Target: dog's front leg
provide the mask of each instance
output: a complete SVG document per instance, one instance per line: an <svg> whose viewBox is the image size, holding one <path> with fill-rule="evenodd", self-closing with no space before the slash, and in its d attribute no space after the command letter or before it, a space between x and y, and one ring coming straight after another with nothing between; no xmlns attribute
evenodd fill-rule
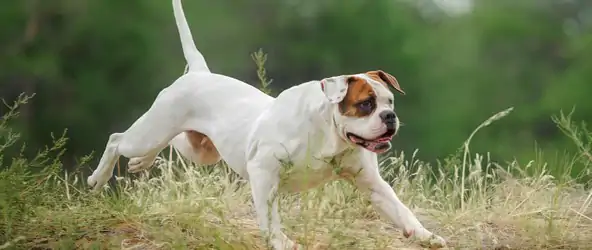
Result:
<svg viewBox="0 0 592 250"><path fill-rule="evenodd" d="M295 249L302 249L302 247L289 239L281 230L281 222L278 205L279 201L278 195L279 173L275 171L269 171L266 165L264 170L259 163L251 163L248 165L249 177L258 224L261 231L269 242L269 243L274 250Z"/></svg>
<svg viewBox="0 0 592 250"><path fill-rule="evenodd" d="M441 237L432 233L423 226L409 208L401 202L392 188L380 175L378 168L377 155L369 152L363 152L361 160L361 169L354 174L350 172L349 178L355 186L362 190L370 192L371 201L376 210L383 216L390 220L396 226L404 231L404 236L413 238L418 240L420 244L431 248L438 248L447 246L445 240Z"/></svg>
<svg viewBox="0 0 592 250"><path fill-rule="evenodd" d="M387 218L400 228L404 230L404 237L412 237L418 240L421 245L425 245L431 248L436 247L443 247L446 245L445 240L441 237L432 233L423 226L409 208L401 202L389 184L381 178L375 180L373 184L367 185L370 183L365 184L371 191L371 200L375 208L379 213Z"/></svg>

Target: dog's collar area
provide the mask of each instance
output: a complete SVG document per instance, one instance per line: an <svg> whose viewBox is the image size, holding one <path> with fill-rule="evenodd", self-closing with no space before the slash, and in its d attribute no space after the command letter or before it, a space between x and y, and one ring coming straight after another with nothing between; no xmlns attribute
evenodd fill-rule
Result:
<svg viewBox="0 0 592 250"><path fill-rule="evenodd" d="M377 153L383 153L389 150L391 146L390 142L394 134L394 130L389 130L384 134L376 139L370 140L365 139L352 133L347 132L346 137L353 143L370 151Z"/></svg>

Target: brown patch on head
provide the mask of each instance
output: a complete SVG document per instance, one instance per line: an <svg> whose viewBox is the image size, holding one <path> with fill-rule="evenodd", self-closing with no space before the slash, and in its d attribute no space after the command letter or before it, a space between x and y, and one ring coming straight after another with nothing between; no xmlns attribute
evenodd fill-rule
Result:
<svg viewBox="0 0 592 250"><path fill-rule="evenodd" d="M347 79L348 84L348 88L347 93L343 100L339 105L341 113L345 116L356 117L362 117L370 115L376 107L376 103L374 90L370 84L365 80L359 77L352 76Z"/></svg>
<svg viewBox="0 0 592 250"><path fill-rule="evenodd" d="M195 154L198 155L198 159L193 160L199 160L199 163L209 165L217 163L221 158L215 146L211 140L206 135L196 131L191 130L185 132L188 140L192 147Z"/></svg>
<svg viewBox="0 0 592 250"><path fill-rule="evenodd" d="M404 95L405 93L401 88L396 78L393 76L381 70L378 70L374 71L370 71L365 74L372 79L382 83L388 88L388 84L394 88L399 92Z"/></svg>

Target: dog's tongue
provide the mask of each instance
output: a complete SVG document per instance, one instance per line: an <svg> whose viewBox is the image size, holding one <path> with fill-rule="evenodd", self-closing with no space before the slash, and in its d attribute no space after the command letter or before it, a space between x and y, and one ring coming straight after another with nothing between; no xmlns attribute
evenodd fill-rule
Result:
<svg viewBox="0 0 592 250"><path fill-rule="evenodd" d="M389 150L391 146L390 142L381 142L371 141L370 143L369 141L365 148L373 152L377 153L381 153L385 152Z"/></svg>
<svg viewBox="0 0 592 250"><path fill-rule="evenodd" d="M384 137L379 138L374 140L365 140L356 136L349 136L350 140L355 143L373 152L380 153L387 151L390 147L390 141L392 138L392 136Z"/></svg>
<svg viewBox="0 0 592 250"><path fill-rule="evenodd" d="M352 142L357 143L363 143L368 142L356 136L350 135L349 137Z"/></svg>
<svg viewBox="0 0 592 250"><path fill-rule="evenodd" d="M376 140L375 141L379 143L391 142L390 141L392 140L392 136L387 136L385 137L379 138Z"/></svg>
<svg viewBox="0 0 592 250"><path fill-rule="evenodd" d="M366 144L375 143L381 143L390 142L391 139L392 141L392 136L389 136L378 138L374 140L365 140L356 136L352 136L349 136L350 140L355 143L368 143Z"/></svg>

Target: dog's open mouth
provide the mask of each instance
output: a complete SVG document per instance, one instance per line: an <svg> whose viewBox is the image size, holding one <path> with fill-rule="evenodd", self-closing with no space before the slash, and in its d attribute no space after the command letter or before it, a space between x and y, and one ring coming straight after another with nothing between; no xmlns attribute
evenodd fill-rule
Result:
<svg viewBox="0 0 592 250"><path fill-rule="evenodd" d="M390 142L395 133L395 130L388 130L384 134L373 140L368 140L349 132L346 133L347 138L353 143L375 153L383 153L389 150L391 146Z"/></svg>

